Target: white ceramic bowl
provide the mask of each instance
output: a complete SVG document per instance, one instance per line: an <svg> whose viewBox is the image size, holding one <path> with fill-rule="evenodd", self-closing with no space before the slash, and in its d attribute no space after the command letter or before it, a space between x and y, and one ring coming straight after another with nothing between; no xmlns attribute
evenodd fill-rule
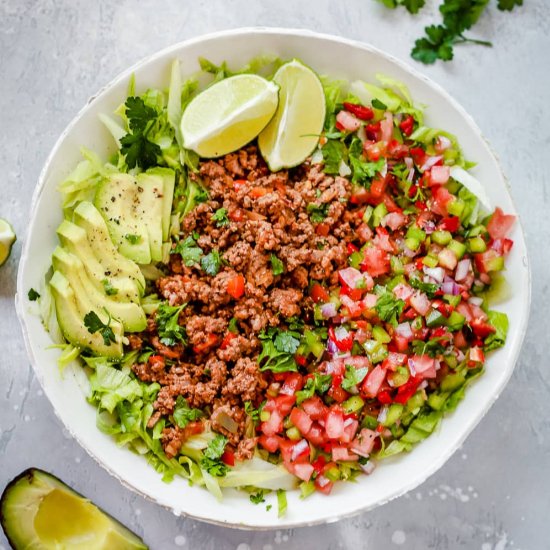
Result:
<svg viewBox="0 0 550 550"><path fill-rule="evenodd" d="M331 521L372 508L413 489L442 466L486 413L508 381L519 353L527 322L530 297L530 278L524 238L519 222L515 226L512 237L515 243L508 260L506 276L513 290L513 296L499 308L510 316L510 328L506 346L489 357L485 374L468 389L464 400L435 433L410 453L382 462L374 473L355 484L339 483L329 498L317 493L304 502L295 494L289 494L288 514L282 519L277 519L276 506L268 513L263 506L252 506L247 495L232 491L219 503L205 489L190 487L183 478L166 485L144 459L116 446L113 440L95 427L95 411L84 399L87 381L78 365L71 365L62 377L56 365L58 351L46 349L53 343L27 300L28 288L38 286L50 263L50 255L56 245L55 230L63 217L56 186L80 159L79 147L83 145L106 155L112 142L96 116L100 113L111 113L125 98L127 82L131 74L135 73L138 90L167 86L171 61L178 57L185 73L190 74L198 69L197 58L203 56L216 62L227 61L236 68L260 53L273 53L285 58L298 57L320 73L342 78L372 80L377 72L381 72L407 83L416 101L427 105L426 118L428 124L443 128L457 135L467 158L479 163L473 172L484 185L491 200L509 213L515 212L505 179L494 156L473 120L445 91L409 66L368 45L308 31L256 28L229 31L192 39L157 53L124 72L92 98L63 132L46 161L34 195L29 229L19 268L16 304L28 352L38 378L55 411L68 430L97 462L128 487L179 514L218 524L255 529L299 526Z"/></svg>

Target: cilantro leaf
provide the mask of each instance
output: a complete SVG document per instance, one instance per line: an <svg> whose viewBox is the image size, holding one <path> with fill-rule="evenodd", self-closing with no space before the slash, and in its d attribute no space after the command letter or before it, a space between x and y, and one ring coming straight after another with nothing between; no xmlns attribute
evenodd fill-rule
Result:
<svg viewBox="0 0 550 550"><path fill-rule="evenodd" d="M128 133L120 139L121 149L121 153L125 156L128 167L133 169L137 166L146 169L157 164L157 158L162 155L162 151L158 145L148 140L141 131L136 133Z"/></svg>
<svg viewBox="0 0 550 550"><path fill-rule="evenodd" d="M375 307L379 317L382 320L390 323L394 326L397 326L399 317L401 314L405 306L405 302L401 299L397 299L393 293L384 289L384 291L378 298Z"/></svg>
<svg viewBox="0 0 550 550"><path fill-rule="evenodd" d="M180 428L184 428L191 422L197 420L203 416L203 412L199 409L194 408L190 408L187 401L183 396L179 395L177 398L176 403L173 414L173 418L176 425Z"/></svg>
<svg viewBox="0 0 550 550"><path fill-rule="evenodd" d="M227 465L221 461L221 457L223 454L228 441L226 437L220 434L217 434L214 439L210 441L207 447L203 452L204 456L201 461L201 467L213 476L222 477L227 473L228 469Z"/></svg>
<svg viewBox="0 0 550 550"><path fill-rule="evenodd" d="M417 340L413 340L412 345L413 350L416 355L429 355L430 357L434 357L444 352L445 348L441 341L447 340L445 336L440 337L431 337L429 341Z"/></svg>
<svg viewBox="0 0 550 550"><path fill-rule="evenodd" d="M129 127L132 132L143 132L150 121L154 121L157 117L157 113L155 109L145 104L144 100L139 97L128 97L125 103L125 114L128 119Z"/></svg>
<svg viewBox="0 0 550 550"><path fill-rule="evenodd" d="M523 0L498 0L498 4L497 5L498 9L502 10L503 11L511 11L516 6L522 6L523 4Z"/></svg>
<svg viewBox="0 0 550 550"><path fill-rule="evenodd" d="M220 208L212 215L211 220L215 222L218 228L223 227L229 224L229 220L226 208Z"/></svg>
<svg viewBox="0 0 550 550"><path fill-rule="evenodd" d="M155 320L160 341L163 345L172 346L180 342L184 344L186 343L187 337L185 327L179 324L179 315L186 305L185 303L179 306L171 306L165 302L160 304L156 312Z"/></svg>
<svg viewBox="0 0 550 550"><path fill-rule="evenodd" d="M425 4L425 0L377 0L390 9L394 9L399 6L403 6L412 14L417 14L420 10Z"/></svg>
<svg viewBox="0 0 550 550"><path fill-rule="evenodd" d="M296 401L298 405L305 400L313 397L315 392L322 394L326 393L331 386L332 382L332 375L328 374L324 375L315 371L313 378L308 378L303 389L296 392Z"/></svg>
<svg viewBox="0 0 550 550"><path fill-rule="evenodd" d="M276 276L281 275L285 270L283 262L274 254L271 254L270 258L273 275Z"/></svg>
<svg viewBox="0 0 550 550"><path fill-rule="evenodd" d="M107 295L110 296L118 294L118 289L112 286L111 282L110 282L107 278L102 280L102 284Z"/></svg>
<svg viewBox="0 0 550 550"><path fill-rule="evenodd" d="M297 350L300 344L300 341L293 332L289 331L279 331L276 336L274 341L274 345L276 350L282 353L287 353L294 354Z"/></svg>
<svg viewBox="0 0 550 550"><path fill-rule="evenodd" d="M329 208L329 204L325 203L320 205L313 203L309 203L306 208L307 211L310 216L310 220L314 223L319 223L323 222L326 217L328 213Z"/></svg>
<svg viewBox="0 0 550 550"><path fill-rule="evenodd" d="M300 342L298 333L291 331L281 331L275 328L270 328L268 331L260 333L259 337L262 344L262 350L258 358L258 362L261 371L270 370L273 372L280 372L297 371L297 365L294 358L294 354L299 346Z"/></svg>
<svg viewBox="0 0 550 550"><path fill-rule="evenodd" d="M383 102L376 98L373 98L371 102L372 106L376 109L383 110L387 110L387 105L383 103Z"/></svg>
<svg viewBox="0 0 550 550"><path fill-rule="evenodd" d="M246 401L244 404L244 408L245 412L252 420L256 422L260 419L260 414L266 402L267 401L263 401L257 409L254 408L251 401Z"/></svg>
<svg viewBox="0 0 550 550"><path fill-rule="evenodd" d="M39 299L40 298L40 294L33 288L30 288L28 292L28 299L31 301L35 301Z"/></svg>
<svg viewBox="0 0 550 550"><path fill-rule="evenodd" d="M321 150L324 162L324 167L323 171L327 174L339 174L340 166L342 159L345 162L347 155L346 145L341 141L330 139L328 139L326 143L322 146Z"/></svg>
<svg viewBox="0 0 550 550"><path fill-rule="evenodd" d="M409 281L410 286L416 289L426 293L429 299L434 298L436 293L439 288L439 285L431 283L426 283L417 278L411 278Z"/></svg>
<svg viewBox="0 0 550 550"><path fill-rule="evenodd" d="M95 311L89 311L84 317L84 324L89 332L92 334L98 332L102 335L105 345L108 346L112 343L116 343L116 338L110 324L111 319L110 316L106 324L103 323Z"/></svg>
<svg viewBox="0 0 550 550"><path fill-rule="evenodd" d="M203 250L198 245L195 238L193 236L189 236L184 240L178 242L175 247L171 250L171 254L178 254L181 256L183 264L190 267L200 262L200 260L203 254Z"/></svg>
<svg viewBox="0 0 550 550"><path fill-rule="evenodd" d="M237 319L234 317L232 317L229 322L228 325L228 331L229 331L236 334L237 333L239 332L238 323Z"/></svg>
<svg viewBox="0 0 550 550"><path fill-rule="evenodd" d="M341 385L342 388L348 391L356 387L363 381L366 376L368 372L368 368L366 367L357 368L353 366L349 365L345 365L345 375Z"/></svg>
<svg viewBox="0 0 550 550"><path fill-rule="evenodd" d="M218 250L215 249L205 256L201 257L200 263L202 268L207 274L211 276L215 276L219 271L222 264L222 259Z"/></svg>
<svg viewBox="0 0 550 550"><path fill-rule="evenodd" d="M264 494L265 494L264 490L260 489L257 493L253 493L249 495L250 501L254 504L259 504L265 502Z"/></svg>

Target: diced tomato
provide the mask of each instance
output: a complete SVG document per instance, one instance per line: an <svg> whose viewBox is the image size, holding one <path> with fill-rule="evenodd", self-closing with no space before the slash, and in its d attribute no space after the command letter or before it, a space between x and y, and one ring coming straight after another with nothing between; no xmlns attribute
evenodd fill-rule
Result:
<svg viewBox="0 0 550 550"><path fill-rule="evenodd" d="M385 155L385 148L384 143L379 141L375 143L365 142L364 146L364 150L366 154L369 161L374 162L378 161L382 157ZM367 136L368 134L368 126L371 125L367 125Z"/></svg>
<svg viewBox="0 0 550 550"><path fill-rule="evenodd" d="M330 231L330 225L327 223L323 222L318 224L315 227L315 232L317 235L325 237L329 235Z"/></svg>
<svg viewBox="0 0 550 550"><path fill-rule="evenodd" d="M475 366L476 363L484 363L485 361L485 357L483 351L480 347L473 347L470 349L469 356L469 366Z"/></svg>
<svg viewBox="0 0 550 550"><path fill-rule="evenodd" d="M312 464L314 471L318 474L320 474L324 469L325 464L326 466L326 460L324 456L323 455L319 455Z"/></svg>
<svg viewBox="0 0 550 550"><path fill-rule="evenodd" d="M443 186L439 185L432 188L433 202L432 206L432 210L436 213L442 216L448 216L447 205L454 200L454 196Z"/></svg>
<svg viewBox="0 0 550 550"><path fill-rule="evenodd" d="M516 216L504 214L501 208L497 207L487 225L487 229L492 239L501 239L506 237L516 220Z"/></svg>
<svg viewBox="0 0 550 550"><path fill-rule="evenodd" d="M413 355L409 360L410 364L414 366L415 377L419 377L423 379L428 378L435 378L437 374L435 363L435 359L427 355ZM411 370L414 367L410 366Z"/></svg>
<svg viewBox="0 0 550 550"><path fill-rule="evenodd" d="M410 304L419 315L425 316L428 312L430 308L431 303L427 295L420 291L416 291L410 298Z"/></svg>
<svg viewBox="0 0 550 550"><path fill-rule="evenodd" d="M305 412L314 420L318 420L325 417L327 413L328 409L319 396L315 395L312 397L307 399L302 402L302 406Z"/></svg>
<svg viewBox="0 0 550 550"><path fill-rule="evenodd" d="M399 212L391 212L386 215L382 220L382 224L387 226L394 231L398 230L402 226L407 222L407 217Z"/></svg>
<svg viewBox="0 0 550 550"><path fill-rule="evenodd" d="M352 454L349 451L347 447L341 446L336 446L332 448L332 459L335 461L358 461L358 455Z"/></svg>
<svg viewBox="0 0 550 550"><path fill-rule="evenodd" d="M340 282L342 286L347 286L350 290L355 290L364 285L365 281L364 275L357 269L350 267L338 270L338 277ZM344 294L350 295L349 291Z"/></svg>
<svg viewBox="0 0 550 550"><path fill-rule="evenodd" d="M320 302L324 303L329 301L330 297L329 293L323 286L318 283L314 283L310 289L310 295L315 303L320 303Z"/></svg>
<svg viewBox="0 0 550 550"><path fill-rule="evenodd" d="M377 396L378 401L382 404L386 405L391 404L393 400L391 395L389 391L387 390L383 390L385 391L380 391Z"/></svg>
<svg viewBox="0 0 550 550"><path fill-rule="evenodd" d="M339 385L338 387L334 386L329 389L328 394L328 395L338 403L341 403L346 400L349 396L348 392L347 392L342 388Z"/></svg>
<svg viewBox="0 0 550 550"><path fill-rule="evenodd" d="M238 335L232 332L228 331L225 335L220 345L220 349L225 350L229 346L230 342L238 336Z"/></svg>
<svg viewBox="0 0 550 550"><path fill-rule="evenodd" d="M361 120L371 120L374 116L374 112L371 108L366 106L353 104L348 102L344 102L343 105L344 109L345 109L354 115Z"/></svg>
<svg viewBox="0 0 550 550"><path fill-rule="evenodd" d="M227 285L227 291L229 295L235 299L238 299L242 297L245 291L245 280L243 275L239 274L229 279Z"/></svg>
<svg viewBox="0 0 550 550"><path fill-rule="evenodd" d="M208 334L205 341L200 343L193 346L193 351L198 354L206 351L210 349L214 345L218 342L218 335L210 333L212 334Z"/></svg>
<svg viewBox="0 0 550 550"><path fill-rule="evenodd" d="M348 255L351 255L353 253L358 251L359 250L358 247L353 244L348 242L347 244L346 242L346 248Z"/></svg>
<svg viewBox="0 0 550 550"><path fill-rule="evenodd" d="M317 476L314 483L317 490L322 493L328 495L331 491L334 483L327 478L322 474Z"/></svg>
<svg viewBox="0 0 550 550"><path fill-rule="evenodd" d="M473 254L475 266L479 273L487 273L491 271L493 262L502 256L495 250L491 248L482 253Z"/></svg>
<svg viewBox="0 0 550 550"><path fill-rule="evenodd" d="M234 208L236 209L231 209L228 214L229 219L235 222L241 222L245 220L246 216L244 210L239 208Z"/></svg>
<svg viewBox="0 0 550 550"><path fill-rule="evenodd" d="M371 229L367 224L363 223L357 228L356 233L358 237L362 243L366 243L370 241L372 239L373 233Z"/></svg>
<svg viewBox="0 0 550 550"><path fill-rule="evenodd" d="M276 410L279 410L282 415L285 416L290 412L296 401L296 395L291 395L279 394L275 399Z"/></svg>
<svg viewBox="0 0 550 550"><path fill-rule="evenodd" d="M370 197L369 191L364 187L355 184L352 188L350 199L350 204L363 204L367 203Z"/></svg>
<svg viewBox="0 0 550 550"><path fill-rule="evenodd" d="M386 179L381 177L377 177L372 183L370 189L371 196L376 199L380 199L383 195L386 189L387 185Z"/></svg>
<svg viewBox="0 0 550 550"><path fill-rule="evenodd" d="M462 331L458 331L453 334L453 339L455 347L460 348L464 348L468 345L465 337Z"/></svg>
<svg viewBox="0 0 550 550"><path fill-rule="evenodd" d="M294 465L294 474L299 478L306 482L309 481L314 472L314 468L311 464L307 463L299 463Z"/></svg>
<svg viewBox="0 0 550 550"><path fill-rule="evenodd" d="M410 148L409 152L415 164L419 167L423 166L424 163L427 155L423 149L419 147L412 147L414 148Z"/></svg>
<svg viewBox="0 0 550 550"><path fill-rule="evenodd" d="M337 113L336 118L336 125L338 129L343 130L349 132L354 132L361 127L361 121L355 116L350 112L346 110L342 110Z"/></svg>
<svg viewBox="0 0 550 550"><path fill-rule="evenodd" d="M344 419L342 409L338 406L335 405L330 408L326 416L325 423L325 430L328 438L333 439L338 439L342 436L344 429Z"/></svg>
<svg viewBox="0 0 550 550"><path fill-rule="evenodd" d="M283 422L284 416L277 409L270 411L270 416L268 420L264 421L260 424L260 428L261 432L267 436L273 436L283 431Z"/></svg>
<svg viewBox="0 0 550 550"><path fill-rule="evenodd" d="M347 310L347 314L343 312L343 314L352 318L360 317L362 310L360 301L361 294L357 295L357 290L351 291L358 300L354 300L349 296L345 294L341 294L340 297L342 304Z"/></svg>
<svg viewBox="0 0 550 550"><path fill-rule="evenodd" d="M290 420L299 431L304 435L308 433L312 425L312 421L308 414L303 410L296 407L291 410L290 416Z"/></svg>
<svg viewBox="0 0 550 550"><path fill-rule="evenodd" d="M280 440L279 436L274 435L272 436L260 435L258 439L258 443L265 449L270 453L274 453L278 450L279 446L279 442Z"/></svg>
<svg viewBox="0 0 550 550"><path fill-rule="evenodd" d="M293 396L297 391L302 389L304 384L303 376L301 374L294 372L290 372L287 376L283 385L279 391L279 395L286 395Z"/></svg>
<svg viewBox="0 0 550 550"><path fill-rule="evenodd" d="M491 334L495 333L497 329L490 324L478 318L470 320L469 324L473 331L476 336L481 339L484 339Z"/></svg>
<svg viewBox="0 0 550 550"><path fill-rule="evenodd" d="M403 353L390 352L387 357L381 364L382 368L392 371L394 371L400 366L404 365L407 359L407 355Z"/></svg>
<svg viewBox="0 0 550 550"><path fill-rule="evenodd" d="M148 360L148 362L154 370L164 368L165 364L165 357L161 355L151 355Z"/></svg>
<svg viewBox="0 0 550 550"><path fill-rule="evenodd" d="M386 371L378 364L366 377L363 382L361 388L361 394L369 398L374 398L378 393L385 379L386 375Z"/></svg>
<svg viewBox="0 0 550 550"><path fill-rule="evenodd" d="M379 137L380 129L380 124L381 123L377 122L375 123L367 124L365 127L366 134L368 139L375 142L378 141Z"/></svg>
<svg viewBox="0 0 550 550"><path fill-rule="evenodd" d="M222 462L223 462L229 466L233 467L235 464L235 453L231 450L225 450L221 456L221 458Z"/></svg>
<svg viewBox="0 0 550 550"><path fill-rule="evenodd" d="M262 187L256 186L258 187L254 187L250 190L249 194L251 198L256 199L264 196L270 192L270 190L264 187Z"/></svg>
<svg viewBox="0 0 550 550"><path fill-rule="evenodd" d="M299 366L304 367L307 365L308 361L306 357L302 355L296 353L294 357L296 362Z"/></svg>
<svg viewBox="0 0 550 550"><path fill-rule="evenodd" d="M509 239L506 238L502 239L495 239L490 242L489 247L494 250L501 255L507 255L513 247L513 241Z"/></svg>
<svg viewBox="0 0 550 550"><path fill-rule="evenodd" d="M386 251L373 247L367 247L364 252L364 259L360 266L362 271L367 271L371 277L377 277L390 271L390 261L388 253Z"/></svg>
<svg viewBox="0 0 550 550"><path fill-rule="evenodd" d="M409 136L412 134L414 126L414 119L412 115L408 115L400 122L399 127L405 136Z"/></svg>
<svg viewBox="0 0 550 550"><path fill-rule="evenodd" d="M458 231L460 224L460 218L457 216L451 216L449 217L444 217L438 225L438 230L444 230L448 231L452 233Z"/></svg>
<svg viewBox="0 0 550 550"><path fill-rule="evenodd" d="M334 343L339 350L343 352L351 351L353 344L353 333L349 331L342 326L335 328L331 326L328 330L328 336Z"/></svg>
<svg viewBox="0 0 550 550"><path fill-rule="evenodd" d="M311 427L307 434L304 434L304 437L314 445L318 447L325 443L326 439L324 430L318 423L314 422Z"/></svg>
<svg viewBox="0 0 550 550"><path fill-rule="evenodd" d="M449 166L436 166L438 165L432 167L430 171L429 178L431 185L445 185L448 181L450 177L450 170Z"/></svg>
<svg viewBox="0 0 550 550"><path fill-rule="evenodd" d="M389 156L394 159L401 159L407 157L409 154L409 147L406 145L401 143L395 139L391 139L387 147L387 151Z"/></svg>
<svg viewBox="0 0 550 550"><path fill-rule="evenodd" d="M422 379L420 376L411 376L406 383L402 385L398 388L396 396L394 398L394 402L402 404L406 404L409 399L415 394Z"/></svg>
<svg viewBox="0 0 550 550"><path fill-rule="evenodd" d="M240 191L238 190L249 183L248 180L244 179L238 179L233 181L233 187L235 191Z"/></svg>

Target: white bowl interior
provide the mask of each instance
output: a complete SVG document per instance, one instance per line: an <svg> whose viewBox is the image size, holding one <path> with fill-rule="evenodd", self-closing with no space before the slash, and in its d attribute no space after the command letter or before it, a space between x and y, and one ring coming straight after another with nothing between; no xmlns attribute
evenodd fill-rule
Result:
<svg viewBox="0 0 550 550"><path fill-rule="evenodd" d="M530 296L530 279L524 239L520 224L516 224L512 235L515 245L508 259L506 276L513 290L513 296L499 307L511 319L507 345L489 357L485 374L468 389L465 399L433 435L408 454L383 462L372 475L355 484L339 484L329 498L317 494L302 502L295 493L288 495L289 504L287 516L278 520L275 505L269 513L264 507L251 505L247 495L231 492L219 503L203 488L191 487L182 478L166 485L144 459L116 446L113 440L96 429L95 410L83 400L88 382L78 365L71 365L61 377L56 361L59 351L46 348L53 343L26 298L27 290L38 285L49 265L51 253L57 243L55 230L62 218L60 199L56 187L80 159L79 149L82 145L107 156L111 138L96 117L100 113L110 113L124 100L129 76L134 71L139 91L152 87L166 87L169 79L169 68L173 58L179 58L185 76L198 70L197 58L202 56L217 62L225 60L236 68L260 53L273 53L285 58L298 57L320 73L342 78L373 80L376 73L381 72L407 83L416 102L426 104L427 124L444 128L457 135L467 158L478 163L473 173L483 183L492 202L510 213L516 213L498 163L474 122L446 92L410 67L371 47L358 43L308 32L271 29L245 29L220 33L182 43L146 59L117 78L94 97L63 133L47 161L34 196L30 226L21 261L18 282L17 306L29 354L37 375L57 414L70 432L99 463L126 485L174 511L203 520L232 526L254 528L288 527L330 521L377 506L415 487L442 466L484 415L502 390L511 374L520 349L527 321Z"/></svg>

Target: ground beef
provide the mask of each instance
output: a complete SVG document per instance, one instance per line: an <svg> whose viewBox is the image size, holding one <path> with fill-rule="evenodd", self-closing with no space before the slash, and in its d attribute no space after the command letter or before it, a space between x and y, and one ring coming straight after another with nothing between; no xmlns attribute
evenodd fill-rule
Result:
<svg viewBox="0 0 550 550"><path fill-rule="evenodd" d="M350 183L344 178L325 175L320 166L306 163L295 169L272 174L253 145L219 159L201 162L198 173L190 176L208 190L209 199L188 213L182 221L181 239L197 233L197 242L205 254L217 249L223 261L219 271L215 276L208 275L198 266L184 265L178 253L170 255L169 274L156 281L159 296L173 306L187 304L179 316L179 324L185 327L187 342L168 347L160 341L154 314L149 317L146 331L130 338L130 349L154 349L155 354L145 363L133 365L133 371L139 379L160 384L150 425L173 413L178 396L184 396L190 407L201 408L206 414L202 423L227 437L239 461L251 457L256 443L252 421L245 412L245 403L259 405L272 378L270 373L260 371L257 359L261 349L260 332L270 327L284 325L290 317L311 318L313 304L306 291L311 280L325 280L336 282L338 270L346 266L348 256L345 244L362 220L345 207L351 191ZM191 431L169 426L163 430L161 442L168 457L175 456ZM227 293L228 283L237 276L245 277L245 293L236 300ZM227 212L228 221L219 227L212 217L222 207ZM284 272L274 276L272 261L283 262ZM310 219L312 210L325 212L325 219Z"/></svg>

